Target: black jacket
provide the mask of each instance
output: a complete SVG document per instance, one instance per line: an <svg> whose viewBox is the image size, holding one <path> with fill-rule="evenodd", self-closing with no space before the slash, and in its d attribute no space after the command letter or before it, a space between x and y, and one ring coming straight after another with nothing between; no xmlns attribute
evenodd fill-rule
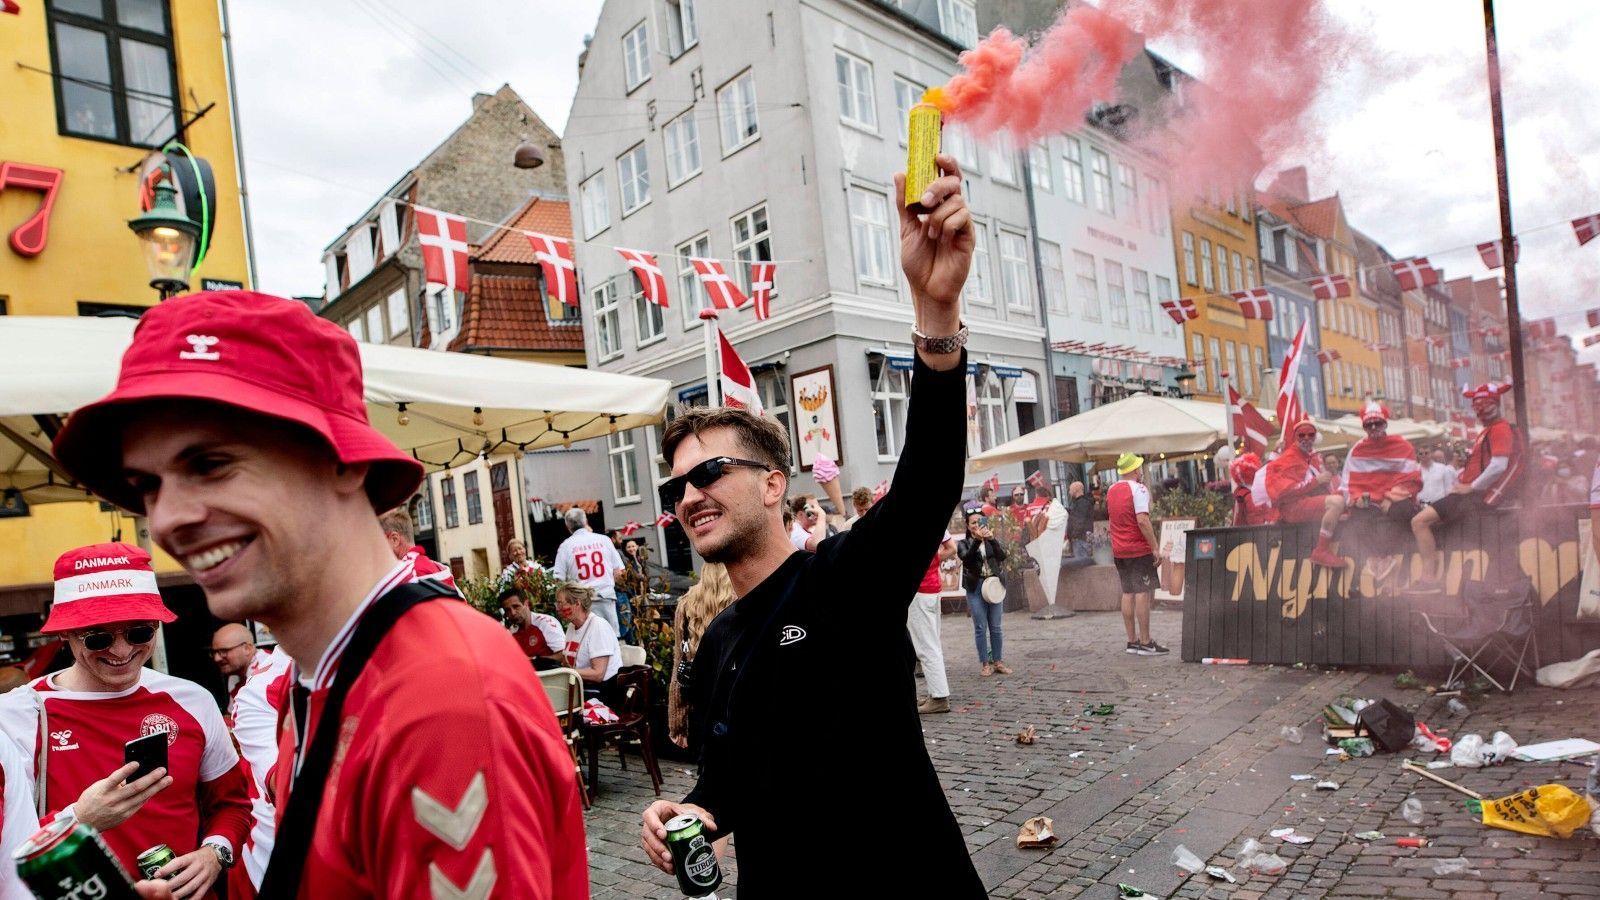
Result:
<svg viewBox="0 0 1600 900"><path fill-rule="evenodd" d="M757 898L832 895L974 898L986 896L922 739L906 613L960 497L965 456L965 366L941 373L927 369L919 358L914 365L905 443L890 490L849 531L822 541L814 554L795 552L774 573L714 619L703 637L690 674L690 733L702 749L699 780L684 800L710 810L721 832L737 832L739 895ZM840 859L860 855L859 834L895 823L914 823L915 851L903 864L840 866ZM839 705L866 690L875 703L870 723ZM861 726L871 729L870 753L862 753Z"/></svg>
<svg viewBox="0 0 1600 900"><path fill-rule="evenodd" d="M1069 538L1076 539L1088 536L1093 527L1094 513L1094 500L1086 493L1082 496L1075 498L1069 498L1067 505L1068 511L1068 526L1067 533Z"/></svg>
<svg viewBox="0 0 1600 900"><path fill-rule="evenodd" d="M963 564L963 588L970 590L979 586L983 578L982 571L985 559L985 549L991 574L998 574L999 564L1007 558L1007 553L996 539L981 540L970 538L964 538L957 543L957 554Z"/></svg>

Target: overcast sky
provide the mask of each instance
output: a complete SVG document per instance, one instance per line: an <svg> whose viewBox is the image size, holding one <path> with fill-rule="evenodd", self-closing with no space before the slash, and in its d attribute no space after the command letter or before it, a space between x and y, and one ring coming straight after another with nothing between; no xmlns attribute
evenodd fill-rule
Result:
<svg viewBox="0 0 1600 900"><path fill-rule="evenodd" d="M469 114L471 94L509 82L553 129L563 132L576 82L576 58L599 13L602 0L481 0L453 5L417 0L351 0L339 3L232 0L239 97L261 290L288 296L322 293L321 250ZM1480 6L1475 0L1342 0L1334 6L1363 34L1370 35L1380 67L1341 72L1329 80L1314 110L1304 147L1283 164L1306 163L1314 197L1339 191L1351 221L1401 257L1424 253L1450 277L1487 275L1471 245L1499 236ZM1562 313L1561 327L1582 334L1582 310L1600 305L1600 242L1578 249L1567 220L1600 211L1600 72L1590 59L1600 45L1600 21L1587 0L1502 1L1498 10L1515 226L1523 236L1520 274L1525 317ZM1156 48L1203 77L1202 54L1176 43ZM1599 344L1585 358L1600 360Z"/></svg>

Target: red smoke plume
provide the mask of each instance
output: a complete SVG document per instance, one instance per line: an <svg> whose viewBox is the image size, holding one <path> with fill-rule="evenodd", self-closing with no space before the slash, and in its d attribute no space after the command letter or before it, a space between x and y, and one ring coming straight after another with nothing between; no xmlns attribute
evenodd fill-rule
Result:
<svg viewBox="0 0 1600 900"><path fill-rule="evenodd" d="M1106 0L1101 8L1078 3L1066 8L1052 26L1028 44L1001 27L960 58L965 69L945 89L929 92L951 122L963 123L978 135L1006 132L1019 146L1053 131L1076 131L1095 102L1119 102L1119 75L1147 39L1167 41L1193 50L1201 59L1199 82L1186 85L1160 108L1142 108L1128 138L1139 148L1166 160L1175 189L1197 195L1222 178L1241 186L1306 139L1305 116L1326 80L1348 61L1356 44L1353 34L1315 0Z"/></svg>

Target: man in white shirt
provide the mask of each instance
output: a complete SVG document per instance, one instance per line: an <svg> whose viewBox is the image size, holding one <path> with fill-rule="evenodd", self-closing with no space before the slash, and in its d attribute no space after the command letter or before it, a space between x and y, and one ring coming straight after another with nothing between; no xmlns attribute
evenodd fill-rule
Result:
<svg viewBox="0 0 1600 900"><path fill-rule="evenodd" d="M575 505L566 511L563 518L571 534L558 548L551 572L559 580L576 582L597 594L592 612L609 623L615 635L620 629L616 605L616 579L624 571L624 563L611 538L594 533L589 527L585 511Z"/></svg>
<svg viewBox="0 0 1600 900"><path fill-rule="evenodd" d="M790 530L791 541L797 550L815 552L817 544L827 537L827 530L826 520L812 495L806 494L793 498L790 502L794 515L794 521Z"/></svg>
<svg viewBox="0 0 1600 900"><path fill-rule="evenodd" d="M1422 467L1423 486L1417 498L1420 503L1431 503L1442 498L1451 492L1459 477L1459 471L1449 464L1449 452L1446 448L1435 447Z"/></svg>

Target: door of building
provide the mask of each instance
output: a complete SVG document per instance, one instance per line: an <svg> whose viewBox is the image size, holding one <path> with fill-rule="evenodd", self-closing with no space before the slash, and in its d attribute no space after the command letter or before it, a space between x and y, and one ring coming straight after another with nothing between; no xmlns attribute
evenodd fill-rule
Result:
<svg viewBox="0 0 1600 900"><path fill-rule="evenodd" d="M491 469L491 491L496 537L500 551L504 553L511 540L515 539L513 502L509 481L509 464L506 460L492 464Z"/></svg>

